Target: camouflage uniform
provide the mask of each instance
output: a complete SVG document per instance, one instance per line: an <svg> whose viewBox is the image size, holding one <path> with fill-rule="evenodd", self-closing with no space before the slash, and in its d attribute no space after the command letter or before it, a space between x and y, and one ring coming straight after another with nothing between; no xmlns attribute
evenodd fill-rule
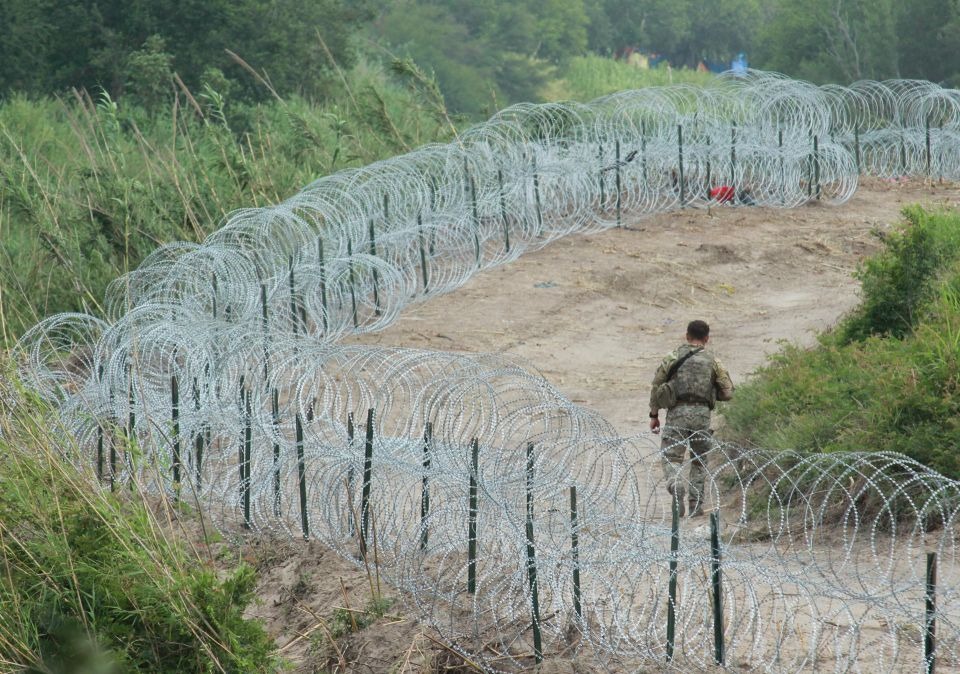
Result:
<svg viewBox="0 0 960 674"><path fill-rule="evenodd" d="M677 403L667 411L661 444L663 468L668 490L682 503L684 492L688 492L691 511L699 511L702 507L706 475L706 457L713 444L710 428L711 412L717 400L730 400L734 388L728 372L712 353L702 349L683 363L672 378L677 396ZM666 381L667 374L674 362L688 353L701 347L685 343L664 359L658 368L652 384L650 410L651 416L659 412L655 398L656 389ZM682 469L687 448L691 452L691 464L689 488L685 490Z"/></svg>

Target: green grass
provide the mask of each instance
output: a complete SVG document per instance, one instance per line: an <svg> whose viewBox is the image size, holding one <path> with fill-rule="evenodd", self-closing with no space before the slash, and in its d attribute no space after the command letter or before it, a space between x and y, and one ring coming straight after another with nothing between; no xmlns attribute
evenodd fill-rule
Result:
<svg viewBox="0 0 960 674"><path fill-rule="evenodd" d="M51 410L13 387L9 364L4 363L0 395L0 671L23 671L32 673L71 672L76 674L218 672L279 672L273 644L259 623L243 619L243 611L253 597L255 573L244 564L224 571L175 534L173 513L152 499L142 498L136 490L123 489L114 494L96 487L91 471L83 468L77 450L59 433Z"/></svg>
<svg viewBox="0 0 960 674"><path fill-rule="evenodd" d="M362 62L344 75L339 93L319 106L297 98L258 105L246 105L210 88L180 97L151 112L95 93L64 99L29 100L16 96L0 104L0 335L7 346L43 316L62 311L99 312L105 286L164 243L177 240L197 241L219 228L225 216L235 209L275 204L317 179L346 167L362 166L450 136L452 128L441 99L410 71L391 76L383 68Z"/></svg>
<svg viewBox="0 0 960 674"><path fill-rule="evenodd" d="M695 86L705 86L715 79L715 75L688 69L668 69L665 65L645 70L634 67L624 62L595 55L573 57L561 73L560 78L549 84L541 94L549 101L570 100L589 101L595 98L625 90L676 84L689 84Z"/></svg>
<svg viewBox="0 0 960 674"><path fill-rule="evenodd" d="M362 61L348 72L338 73L340 88L320 105L294 97L251 106L207 85L197 93L180 90L178 97L149 111L93 91L59 99L30 100L15 95L0 104L0 344L8 346L40 319L56 312L77 311L100 314L105 287L116 277L133 268L161 244L177 240L198 241L220 227L226 215L236 209L276 204L318 178L348 167L358 167L411 150L426 143L450 140L455 130L437 85L410 61L396 62L390 69ZM605 57L575 57L547 93L547 98L586 100L625 89L684 82L702 86L714 76L687 70L640 70Z"/></svg>
<svg viewBox="0 0 960 674"><path fill-rule="evenodd" d="M887 236L885 249L864 264L859 274L863 282L863 304L810 350L788 345L749 383L739 388L734 401L725 408L728 438L773 449L794 449L804 452L871 451L898 451L948 476L960 478L960 356L960 213L906 209L903 231Z"/></svg>
<svg viewBox="0 0 960 674"><path fill-rule="evenodd" d="M841 331L841 338L846 341L862 340L871 335L887 335L902 338L909 334L924 316L928 303L942 288L939 280L945 269L960 258L960 227L956 218L937 212L927 212L917 206L905 210L904 215L910 226L906 233L890 235L883 252L866 261L858 273L863 288L864 302L845 322Z"/></svg>

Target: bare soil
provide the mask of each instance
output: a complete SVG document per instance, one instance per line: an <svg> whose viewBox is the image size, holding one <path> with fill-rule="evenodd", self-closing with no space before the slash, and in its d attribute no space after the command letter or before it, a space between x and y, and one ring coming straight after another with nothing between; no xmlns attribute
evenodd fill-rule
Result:
<svg viewBox="0 0 960 674"><path fill-rule="evenodd" d="M625 437L645 431L649 382L660 359L682 341L687 321L700 317L711 324L711 345L738 383L745 380L785 341L807 345L858 303L858 285L853 273L862 259L880 247L880 237L899 221L899 211L907 204L960 206L960 185L866 179L850 202L838 207L815 204L791 211L755 208L692 209L646 218L623 228L560 240L513 263L479 274L455 292L409 308L393 326L383 332L350 341L448 351L501 352L521 356L575 402L600 412ZM473 670L437 642L435 632L395 606L370 626L331 641L334 609L364 610L371 603L371 583L366 573L317 543L262 539L245 543L241 553L261 571L260 602L249 613L262 619L296 672L452 672ZM591 672L589 663L560 660L546 663L545 672ZM396 596L386 586L383 595Z"/></svg>

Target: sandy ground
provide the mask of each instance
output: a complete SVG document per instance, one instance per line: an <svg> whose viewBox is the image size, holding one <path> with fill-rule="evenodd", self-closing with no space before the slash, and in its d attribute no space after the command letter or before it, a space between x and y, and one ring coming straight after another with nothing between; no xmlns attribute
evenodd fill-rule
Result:
<svg viewBox="0 0 960 674"><path fill-rule="evenodd" d="M874 232L885 232L897 221L900 209L909 203L960 204L960 187L874 181L860 188L852 200L839 208L816 204L794 210L722 207L665 214L591 236L572 236L521 257L518 261L477 275L458 291L409 308L390 329L354 340L363 343L449 351L498 352L521 356L574 401L600 412L624 435L632 435L646 425L649 382L660 359L683 341L686 323L697 317L711 324L711 345L737 382L743 380L786 340L807 344L857 303L858 284L852 274L860 260L881 244Z"/></svg>
<svg viewBox="0 0 960 674"><path fill-rule="evenodd" d="M711 346L740 383L786 340L807 344L857 303L858 284L853 275L858 263L881 245L877 233L887 232L898 220L901 207L914 203L960 206L960 186L868 180L849 203L837 208L816 204L790 211L755 208L692 209L653 217L595 235L570 237L528 254L513 263L480 274L456 292L409 308L390 329L352 341L448 351L499 352L521 356L575 402L602 413L622 435L634 435L646 429L649 381L659 360L682 341L686 322L697 317L712 324ZM363 608L371 599L370 583L365 573L318 544L262 540L245 544L242 554L261 571L260 603L251 612L262 619L298 672L474 671L444 668L455 659L431 638L433 633L410 617L390 613L372 626L338 641L336 649L325 639L335 607ZM545 672L593 671L575 663L555 662Z"/></svg>

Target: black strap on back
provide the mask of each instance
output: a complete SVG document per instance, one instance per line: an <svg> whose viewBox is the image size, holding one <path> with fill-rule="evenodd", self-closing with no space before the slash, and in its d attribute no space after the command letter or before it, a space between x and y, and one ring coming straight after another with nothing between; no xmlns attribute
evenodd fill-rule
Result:
<svg viewBox="0 0 960 674"><path fill-rule="evenodd" d="M667 373L665 381L670 381L686 360L700 352L703 351L703 347L695 349L680 357L672 364Z"/></svg>

